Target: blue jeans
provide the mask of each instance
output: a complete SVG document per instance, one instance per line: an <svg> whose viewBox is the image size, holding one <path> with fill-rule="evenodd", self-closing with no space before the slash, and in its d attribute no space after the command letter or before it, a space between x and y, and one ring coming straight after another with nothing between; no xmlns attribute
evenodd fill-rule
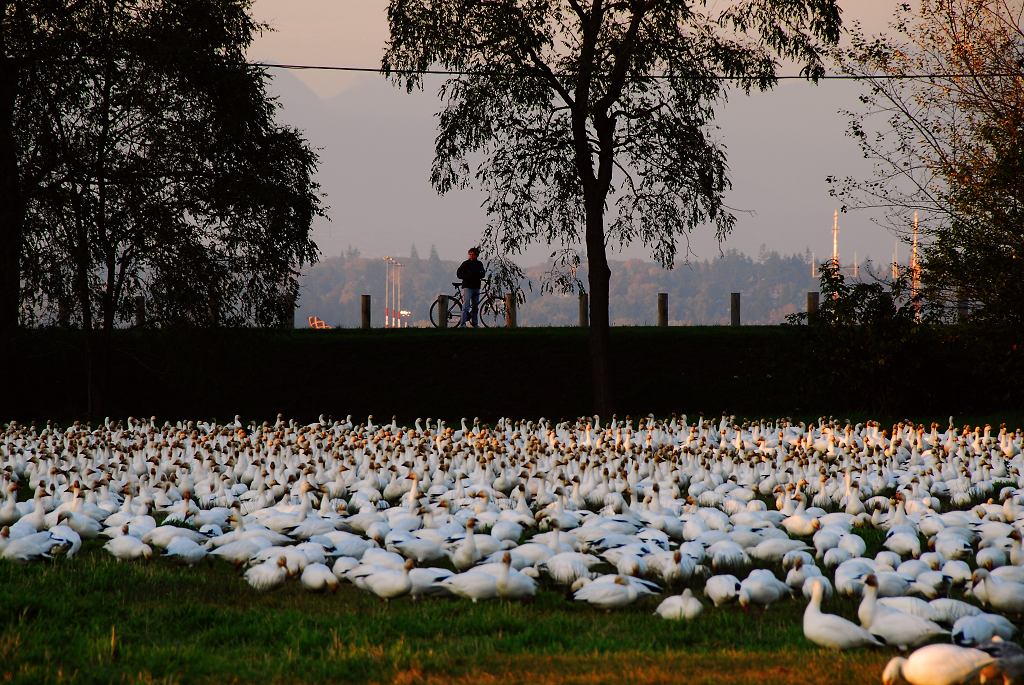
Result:
<svg viewBox="0 0 1024 685"><path fill-rule="evenodd" d="M463 307L460 320L458 326L461 327L465 325L468 319L473 327L477 327L478 321L478 312L480 288L462 288L463 298Z"/></svg>

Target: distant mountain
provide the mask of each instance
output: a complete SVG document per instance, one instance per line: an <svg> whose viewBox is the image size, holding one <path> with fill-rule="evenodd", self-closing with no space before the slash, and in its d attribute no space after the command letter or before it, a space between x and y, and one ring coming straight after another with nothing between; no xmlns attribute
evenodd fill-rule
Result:
<svg viewBox="0 0 1024 685"><path fill-rule="evenodd" d="M716 259L701 261L666 270L656 264L640 260L612 262L611 297L611 317L614 325L653 325L656 321L658 292L668 293L670 325L718 325L730 322L730 292L741 292L741 316L743 325L783 323L785 315L805 309L807 292L817 290L817 280L810 277L809 255L784 256L764 250L756 259L733 250ZM385 264L381 258L367 258L350 249L346 254L320 262L303 275L295 325L305 327L308 316L315 315L336 327L357 327L360 323L360 295L369 294L372 299L372 326L383 326ZM412 312L409 326L429 326L429 307L440 293L451 293L458 262L441 260L432 248L428 257L421 258L413 248L413 255L402 258L401 307ZM533 286L517 315L520 326L575 326L578 321L578 302L576 294L540 294L540 282L548 267L539 265L525 269ZM585 284L586 273L579 274Z"/></svg>

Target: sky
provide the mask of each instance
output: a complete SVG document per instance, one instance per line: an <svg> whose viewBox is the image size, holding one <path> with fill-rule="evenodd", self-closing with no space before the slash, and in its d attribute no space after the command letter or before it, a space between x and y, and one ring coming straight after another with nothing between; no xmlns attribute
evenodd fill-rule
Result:
<svg viewBox="0 0 1024 685"><path fill-rule="evenodd" d="M428 182L440 100L435 96L440 77L422 93L410 95L375 74L272 70L271 91L283 105L279 120L302 129L321 157L318 177L331 220L317 222L313 233L325 259L355 247L365 256L408 255L414 244L423 257L433 245L443 259L461 258L476 241L486 220L479 191L467 190L439 197ZM772 92L747 96L736 92L718 114L719 138L726 145L733 186L725 201L737 211L737 227L721 247L756 256L762 248L788 254L810 251L822 259L831 254L833 211L839 203L829 196L825 176L869 176L871 168L846 134L846 120L838 111L857 108L858 85L848 81L824 81L815 86L802 81L782 81ZM256 39L249 52L252 60L276 63L378 67L388 35L385 0L255 0L254 17L275 29ZM872 222L869 214L855 212L839 216L841 254L844 264L868 256L880 263L891 260L896 238ZM896 3L892 0L840 0L845 24L858 20L870 31L883 31ZM697 259L713 259L720 249L709 226L695 231L690 245ZM543 261L548 251L539 247L516 259L524 266ZM643 247L632 247L611 258L645 258ZM900 246L902 261L908 248Z"/></svg>

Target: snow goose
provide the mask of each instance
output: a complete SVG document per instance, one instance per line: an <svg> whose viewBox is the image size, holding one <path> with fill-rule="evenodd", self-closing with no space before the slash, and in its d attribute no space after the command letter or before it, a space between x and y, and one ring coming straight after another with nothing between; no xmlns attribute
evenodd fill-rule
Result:
<svg viewBox="0 0 1024 685"><path fill-rule="evenodd" d="M891 609L905 613L914 615L938 623L942 622L937 618L938 613L934 607L928 602L918 597L908 596L896 597L878 598L877 602L880 607Z"/></svg>
<svg viewBox="0 0 1024 685"><path fill-rule="evenodd" d="M953 642L960 645L972 646L980 644L997 636L1005 640L1012 639L1016 632L1016 628L1013 623L1001 615L981 612L977 614L964 616L956 620L951 631Z"/></svg>
<svg viewBox="0 0 1024 685"><path fill-rule="evenodd" d="M271 547L273 543L261 536L255 536L236 540L215 548L208 552L210 556L219 558L229 562L239 567L247 563L251 558L262 550Z"/></svg>
<svg viewBox="0 0 1024 685"><path fill-rule="evenodd" d="M419 564L442 559L449 557L446 551L437 541L422 538L415 535L403 534L399 537L391 537L397 535L393 531L388 537L393 539L386 541L387 546L392 547L406 557L413 559Z"/></svg>
<svg viewBox="0 0 1024 685"><path fill-rule="evenodd" d="M751 604L756 604L767 608L770 604L792 595L792 591L787 584L777 579L770 570L760 569L752 570L748 577L742 581L738 596L739 605L745 608Z"/></svg>
<svg viewBox="0 0 1024 685"><path fill-rule="evenodd" d="M17 485L12 484L6 487L7 494L4 502L0 509L0 527L12 525L22 516L17 507Z"/></svg>
<svg viewBox="0 0 1024 685"><path fill-rule="evenodd" d="M163 525L146 532L141 538L143 542L162 549L166 549L173 539L180 537L185 537L196 543L203 543L208 540L204 535L188 528L184 528L179 526Z"/></svg>
<svg viewBox="0 0 1024 685"><path fill-rule="evenodd" d="M1024 584L1007 581L991 574L986 569L976 569L973 578L976 585L981 585L985 592L986 602L999 611L1004 613L1019 614L1024 613Z"/></svg>
<svg viewBox="0 0 1024 685"><path fill-rule="evenodd" d="M445 588L453 594L466 599L470 599L474 603L483 600L493 599L498 596L497 577L489 573L473 569L466 572L452 575L442 580L440 585Z"/></svg>
<svg viewBox="0 0 1024 685"><path fill-rule="evenodd" d="M706 581L704 589L704 594L711 600L716 608L736 598L741 588L741 582L733 575L725 574L713 576Z"/></svg>
<svg viewBox="0 0 1024 685"><path fill-rule="evenodd" d="M576 601L585 601L591 605L607 611L627 606L635 601L639 595L638 589L623 576L616 575L612 582L591 582L575 592L573 596Z"/></svg>
<svg viewBox="0 0 1024 685"><path fill-rule="evenodd" d="M703 610L703 605L693 594L692 589L686 588L682 594L668 597L660 603L654 613L668 620L694 620Z"/></svg>
<svg viewBox="0 0 1024 685"><path fill-rule="evenodd" d="M506 551L503 555L501 566L498 574L496 587L499 597L507 599L523 599L532 598L537 592L537 582L527 575L511 570L511 554Z"/></svg>
<svg viewBox="0 0 1024 685"><path fill-rule="evenodd" d="M50 550L59 543L47 530L36 533L31 533L15 539L9 539L0 556L5 559L20 562L27 562L50 556Z"/></svg>
<svg viewBox="0 0 1024 685"><path fill-rule="evenodd" d="M339 585L338 580L332 570L322 563L310 563L303 570L300 577L300 581L303 587L312 592L319 592L327 590L331 592L335 592Z"/></svg>
<svg viewBox="0 0 1024 685"><path fill-rule="evenodd" d="M259 592L265 592L281 586L285 581L288 574L286 566L288 561L282 556L253 566L246 570L244 576L249 585Z"/></svg>
<svg viewBox="0 0 1024 685"><path fill-rule="evenodd" d="M363 580L366 589L386 601L399 597L410 592L412 585L409 575L409 571L415 563L411 560L404 561L401 571L389 568L381 569L366 576Z"/></svg>
<svg viewBox="0 0 1024 685"><path fill-rule="evenodd" d="M940 598L929 601L932 611L931 619L939 623L952 624L957 620L965 616L973 616L983 613L979 607L960 600L948 598Z"/></svg>
<svg viewBox="0 0 1024 685"><path fill-rule="evenodd" d="M112 539L104 544L103 548L119 560L132 560L142 558L147 560L152 558L152 548L148 545L142 542L140 539L126 533Z"/></svg>
<svg viewBox="0 0 1024 685"><path fill-rule="evenodd" d="M55 556L62 556L69 559L74 557L80 549L82 545L82 540L80 535L76 531L65 525L59 524L50 528L49 533L56 544L50 549L50 553Z"/></svg>
<svg viewBox="0 0 1024 685"><path fill-rule="evenodd" d="M477 521L473 518L469 518L466 523L465 531L465 535L455 550L449 554L453 566L458 570L463 571L471 567L475 564L485 555L477 547L475 538L474 527Z"/></svg>
<svg viewBox="0 0 1024 685"><path fill-rule="evenodd" d="M178 536L171 539L165 547L165 552L163 556L174 558L189 566L193 566L206 557L208 553L206 549L188 536Z"/></svg>
<svg viewBox="0 0 1024 685"><path fill-rule="evenodd" d="M934 622L916 615L908 614L877 603L878 581L872 573L864 579L865 586L863 598L857 613L862 627L867 629L870 633L883 639L887 644L895 646L902 650L921 644L937 637L948 635L950 633Z"/></svg>
<svg viewBox="0 0 1024 685"><path fill-rule="evenodd" d="M440 584L446 579L452 576L453 572L447 569L427 567L428 568L412 568L409 572L409 577L412 585L409 594L415 600L422 596L448 595L449 591Z"/></svg>
<svg viewBox="0 0 1024 685"><path fill-rule="evenodd" d="M994 661L993 657L980 650L960 647L947 644L933 644L916 649L908 658L895 657L889 661L883 672L882 679L883 685L962 685L973 682L980 670Z"/></svg>
<svg viewBox="0 0 1024 685"><path fill-rule="evenodd" d="M591 567L601 563L600 559L592 555L575 552L563 552L550 557L538 565L555 583L566 586L570 585L580 578L589 577Z"/></svg>
<svg viewBox="0 0 1024 685"><path fill-rule="evenodd" d="M806 638L815 644L832 649L841 650L869 646L882 646L881 642L868 631L842 617L821 612L821 604L824 587L820 578L810 578L811 599L806 608L803 617L803 631Z"/></svg>

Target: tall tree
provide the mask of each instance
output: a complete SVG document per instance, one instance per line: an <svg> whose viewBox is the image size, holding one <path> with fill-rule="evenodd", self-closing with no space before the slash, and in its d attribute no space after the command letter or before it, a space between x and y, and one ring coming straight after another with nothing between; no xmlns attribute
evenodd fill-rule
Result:
<svg viewBox="0 0 1024 685"><path fill-rule="evenodd" d="M485 244L500 254L517 253L536 241L559 247L553 256L573 267L579 260L577 246L585 249L590 296L590 345L594 409L606 414L614 407L610 390L608 246L642 242L665 268L673 265L680 240L701 224L712 224L720 240L731 230L735 219L722 202L729 185L724 149L710 134L715 108L727 98L727 76L746 91L770 88L775 82L779 59L795 60L812 81L823 73L821 44L837 41L841 22L836 0L740 0L718 10L713 2L684 0L391 0L388 11L390 38L383 61L383 70L410 90L423 86L422 71L437 68L454 72L440 90L446 105L441 113L431 180L439 192L475 183L487 192Z"/></svg>
<svg viewBox="0 0 1024 685"><path fill-rule="evenodd" d="M923 278L927 297L938 304L966 298L976 306L975 316L1024 328L1024 96L1024 2L1005 0L923 0L916 9L901 4L889 34L875 37L856 29L851 48L843 56L844 68L867 83L862 109L850 113L850 132L875 167L873 177L833 179L835 192L852 208L883 208L883 223L908 240L914 212L919 212L923 247Z"/></svg>
<svg viewBox="0 0 1024 685"><path fill-rule="evenodd" d="M64 58L62 83L22 99L15 113L22 151L21 167L34 182L25 197L28 215L24 261L28 313L107 331L131 318L134 298L145 297L150 321L156 325L279 325L290 320L297 292L297 269L318 256L309 234L313 217L323 212L314 176L317 158L297 131L275 123L276 104L265 92L266 74L246 61L245 51L261 27L249 15L251 0L81 0L66 27L65 42L73 47Z"/></svg>
<svg viewBox="0 0 1024 685"><path fill-rule="evenodd" d="M19 320L21 284L20 256L24 241L26 205L23 188L26 184L19 163L21 153L16 128L16 106L33 84L52 84L58 77L59 54L66 49L59 28L77 3L58 0L0 0L0 340L7 345Z"/></svg>
<svg viewBox="0 0 1024 685"><path fill-rule="evenodd" d="M244 52L262 26L251 20L249 0L78 0L52 24L62 48L50 63L29 71L14 108L14 127L25 210L24 237L21 252L22 316L30 320L78 326L86 330L90 413L103 410L110 367L110 331L132 320L136 299L145 299L149 325L281 325L290 323L298 293L298 268L317 259L318 252L310 237L311 220L323 212L314 175L317 159L298 131L275 123L276 103L265 93L266 72L248 63Z"/></svg>

